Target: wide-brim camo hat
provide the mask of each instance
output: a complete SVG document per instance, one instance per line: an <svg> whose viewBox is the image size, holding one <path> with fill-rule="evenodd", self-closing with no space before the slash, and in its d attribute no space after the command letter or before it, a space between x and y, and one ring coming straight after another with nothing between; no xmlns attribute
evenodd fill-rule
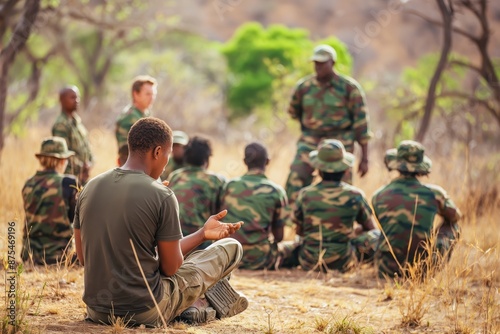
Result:
<svg viewBox="0 0 500 334"><path fill-rule="evenodd" d="M320 143L317 150L310 152L309 157L312 166L324 172L333 173L345 171L353 166L354 160L354 155L346 151L344 145L339 140L331 139L327 139Z"/></svg>
<svg viewBox="0 0 500 334"><path fill-rule="evenodd" d="M186 133L182 131L177 130L172 132L173 134L173 142L174 144L187 145L187 144L189 141L189 137Z"/></svg>
<svg viewBox="0 0 500 334"><path fill-rule="evenodd" d="M46 156L47 157L53 157L61 159L66 159L75 154L75 152L68 149L67 144L65 139L61 137L50 137L43 140L41 146L40 153L36 153L35 156L38 157Z"/></svg>
<svg viewBox="0 0 500 334"><path fill-rule="evenodd" d="M397 148L394 148L387 151L384 160L386 165L389 170L396 170L404 172L421 173L427 174L431 172L432 163L431 159L425 155L425 149L423 145L417 142L410 140L405 140L400 143Z"/></svg>
<svg viewBox="0 0 500 334"><path fill-rule="evenodd" d="M313 54L310 59L311 61L324 62L325 62L331 59L335 62L336 62L337 58L337 54L334 48L329 45L325 44L321 44L314 48L313 53Z"/></svg>

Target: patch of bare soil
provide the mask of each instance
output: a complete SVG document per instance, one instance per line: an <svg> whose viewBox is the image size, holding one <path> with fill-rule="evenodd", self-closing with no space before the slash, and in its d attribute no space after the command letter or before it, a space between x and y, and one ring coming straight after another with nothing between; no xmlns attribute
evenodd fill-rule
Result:
<svg viewBox="0 0 500 334"><path fill-rule="evenodd" d="M321 333L337 333L330 331L334 323L355 326L359 331L347 331L338 333L445 333L448 329L447 321L437 304L431 304L422 324L415 328L406 328L401 326L400 304L395 295L393 286L377 279L373 268L365 267L346 274L341 274L333 272L326 274L304 272L299 269L274 271L256 271L238 270L232 275L231 284L248 297L250 304L246 311L234 317L212 322L201 326L188 326L184 324L172 324L167 330L139 328L125 329L95 324L85 320L85 306L81 299L83 288L83 269L58 270L53 268L39 268L22 274L22 293L29 292L32 302L26 316L31 332L50 333Z"/></svg>

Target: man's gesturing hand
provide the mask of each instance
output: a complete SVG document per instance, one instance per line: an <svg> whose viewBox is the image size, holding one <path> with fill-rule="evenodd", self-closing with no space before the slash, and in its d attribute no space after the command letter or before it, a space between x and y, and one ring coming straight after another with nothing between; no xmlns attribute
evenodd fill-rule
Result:
<svg viewBox="0 0 500 334"><path fill-rule="evenodd" d="M203 227L204 235L204 240L218 240L226 237L232 234L236 231L243 225L242 221L235 223L224 223L219 220L223 218L227 215L227 210L223 210L217 214L210 216L206 222Z"/></svg>

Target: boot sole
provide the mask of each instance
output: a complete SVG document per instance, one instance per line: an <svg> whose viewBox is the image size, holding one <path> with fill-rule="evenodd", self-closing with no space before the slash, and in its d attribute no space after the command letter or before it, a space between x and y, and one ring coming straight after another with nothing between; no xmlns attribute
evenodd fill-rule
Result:
<svg viewBox="0 0 500 334"><path fill-rule="evenodd" d="M226 278L217 283L212 287L205 292L205 297L209 302L211 306L215 309L216 313L216 317L219 319L233 316L242 312L247 309L248 305L248 300L244 295L240 294L233 289Z"/></svg>
<svg viewBox="0 0 500 334"><path fill-rule="evenodd" d="M194 307L190 307L181 313L180 318L182 321L187 323L192 324L204 323L212 321L216 319L216 312L214 308L210 307L200 310Z"/></svg>

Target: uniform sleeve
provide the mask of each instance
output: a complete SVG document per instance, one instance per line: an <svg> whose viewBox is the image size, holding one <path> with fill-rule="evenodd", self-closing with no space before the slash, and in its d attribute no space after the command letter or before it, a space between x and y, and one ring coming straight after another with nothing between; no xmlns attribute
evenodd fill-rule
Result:
<svg viewBox="0 0 500 334"><path fill-rule="evenodd" d="M456 223L461 218L461 214L459 210L443 188L436 186L430 186L435 195L439 206L438 210L438 214L442 216L444 220L444 222L451 225Z"/></svg>
<svg viewBox="0 0 500 334"><path fill-rule="evenodd" d="M287 217L287 210L285 210L285 208L288 204L287 196L286 193L283 188L279 187L277 190L278 198L277 198L275 207L273 215L273 220L272 225L275 227L281 227L285 225Z"/></svg>
<svg viewBox="0 0 500 334"><path fill-rule="evenodd" d="M53 125L52 130L52 135L55 136L61 137L66 139L66 140L69 147L70 143L68 143L69 135L69 130L65 124L61 122L57 122Z"/></svg>
<svg viewBox="0 0 500 334"><path fill-rule="evenodd" d="M80 192L78 197L77 200L73 221L73 228L76 229L81 229L80 214L80 210L81 202L84 196L83 190L82 192Z"/></svg>
<svg viewBox="0 0 500 334"><path fill-rule="evenodd" d="M372 211L365 197L366 196L360 195L360 205L357 217L356 216L356 221L360 224L364 226L365 223L370 219L372 215Z"/></svg>
<svg viewBox="0 0 500 334"><path fill-rule="evenodd" d="M173 241L182 239L182 235L179 217L179 208L177 200L173 193L164 200L162 205L158 228L156 234L155 239L159 241Z"/></svg>
<svg viewBox="0 0 500 334"><path fill-rule="evenodd" d="M118 143L118 147L121 147L123 145L127 144L127 140L129 131L132 126L138 119L131 114L128 114L123 117L119 118L116 123L115 135Z"/></svg>
<svg viewBox="0 0 500 334"><path fill-rule="evenodd" d="M358 83L353 83L349 96L349 106L350 112L353 118L353 128L355 139L359 144L366 144L372 136L371 132L369 128L369 117L367 111L365 95L363 90Z"/></svg>
<svg viewBox="0 0 500 334"><path fill-rule="evenodd" d="M299 194L297 199L294 204L295 205L293 221L300 231L303 231L304 220L303 205L302 207L303 197L303 193L302 190Z"/></svg>
<svg viewBox="0 0 500 334"><path fill-rule="evenodd" d="M294 119L301 119L303 110L302 105L302 98L303 94L301 92L301 87L302 85L300 83L296 85L295 90L292 96L288 111L289 115Z"/></svg>

